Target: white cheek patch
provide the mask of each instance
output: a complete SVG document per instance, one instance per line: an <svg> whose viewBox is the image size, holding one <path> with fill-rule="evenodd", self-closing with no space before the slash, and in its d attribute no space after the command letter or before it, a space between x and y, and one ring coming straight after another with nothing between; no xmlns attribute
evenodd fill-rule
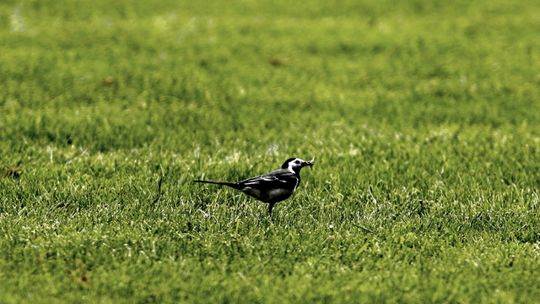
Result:
<svg viewBox="0 0 540 304"><path fill-rule="evenodd" d="M299 164L295 164L295 161L297 161L300 159L296 159L294 160L290 162L289 161L288 167L288 171L292 172L294 173L293 167L294 168L299 166Z"/></svg>

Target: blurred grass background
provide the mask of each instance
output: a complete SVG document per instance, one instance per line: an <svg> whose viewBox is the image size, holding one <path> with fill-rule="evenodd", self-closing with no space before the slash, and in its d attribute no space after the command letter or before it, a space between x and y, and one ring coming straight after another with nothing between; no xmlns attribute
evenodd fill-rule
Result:
<svg viewBox="0 0 540 304"><path fill-rule="evenodd" d="M537 1L404 1L355 1L290 3L286 1L114 1L1 1L0 12L0 187L0 294L5 302L284 302L442 302L533 302L540 297L538 260L540 235L538 192L540 184L540 72L540 6ZM313 170L303 170L303 184L294 198L277 205L275 223L268 221L263 205L230 191L191 185L192 178L240 179L274 169L289 157L318 158ZM156 189L160 177L164 179L160 195Z"/></svg>

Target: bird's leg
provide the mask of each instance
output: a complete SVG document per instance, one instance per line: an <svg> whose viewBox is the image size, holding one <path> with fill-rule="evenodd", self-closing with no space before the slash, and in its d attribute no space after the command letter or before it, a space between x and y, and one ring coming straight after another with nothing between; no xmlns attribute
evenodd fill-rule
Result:
<svg viewBox="0 0 540 304"><path fill-rule="evenodd" d="M270 202L268 207L268 211L270 218L272 215L272 210L275 204L274 202Z"/></svg>

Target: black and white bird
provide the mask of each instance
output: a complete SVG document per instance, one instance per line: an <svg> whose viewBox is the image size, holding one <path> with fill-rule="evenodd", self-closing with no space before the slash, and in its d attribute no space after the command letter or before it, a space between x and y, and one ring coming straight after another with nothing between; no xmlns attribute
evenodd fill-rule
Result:
<svg viewBox="0 0 540 304"><path fill-rule="evenodd" d="M212 181L208 180L195 180L192 182L224 185L239 190L248 195L260 201L268 204L268 213L272 215L272 210L275 204L288 198L295 192L299 185L301 180L300 175L300 170L306 166L313 166L315 160L307 161L297 158L289 158L282 164L281 168L263 175L258 176L237 182Z"/></svg>

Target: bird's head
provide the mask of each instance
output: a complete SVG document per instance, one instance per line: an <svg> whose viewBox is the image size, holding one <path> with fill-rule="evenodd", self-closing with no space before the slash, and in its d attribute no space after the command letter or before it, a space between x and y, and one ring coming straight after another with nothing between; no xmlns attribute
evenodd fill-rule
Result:
<svg viewBox="0 0 540 304"><path fill-rule="evenodd" d="M314 159L310 160L311 161L306 161L299 158L290 158L285 161L281 167L283 169L287 169L294 172L299 173L300 169L306 166L313 166L314 162Z"/></svg>

